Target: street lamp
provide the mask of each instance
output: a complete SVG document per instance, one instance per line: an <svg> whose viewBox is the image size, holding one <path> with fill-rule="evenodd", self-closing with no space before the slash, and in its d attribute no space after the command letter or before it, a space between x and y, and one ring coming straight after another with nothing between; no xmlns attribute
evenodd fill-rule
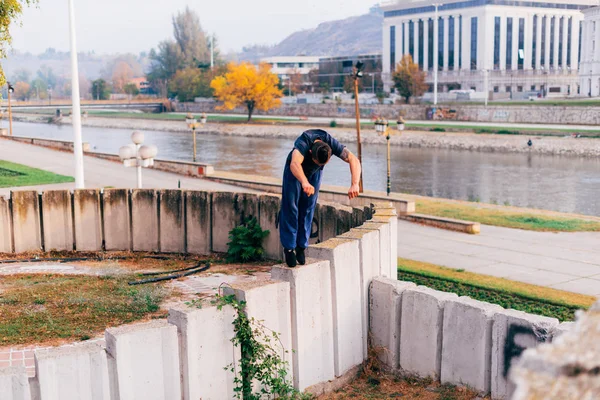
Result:
<svg viewBox="0 0 600 400"><path fill-rule="evenodd" d="M390 134L389 125L388 121L382 118L378 118L374 123L376 131L380 135L385 135L387 142L387 195L390 196L391 192L391 162L390 157L391 159L390 146Z"/></svg>
<svg viewBox="0 0 600 400"><path fill-rule="evenodd" d="M362 164L362 150L360 134L360 120L359 97L359 79L363 77L363 73L364 63L358 60L353 72L354 83L355 105L356 124L357 134L357 140L358 158L360 163ZM361 194L363 191L363 184L362 173L361 175L359 185L359 190Z"/></svg>
<svg viewBox="0 0 600 400"><path fill-rule="evenodd" d="M14 87L9 83L11 82L7 82L8 88L8 102L9 120L9 124L10 136L13 136L12 124L12 120L11 101L11 95L14 91Z"/></svg>
<svg viewBox="0 0 600 400"><path fill-rule="evenodd" d="M154 165L154 159L159 151L155 145L141 145L144 141L144 134L138 131L134 131L131 136L132 144L119 148L119 156L125 167L137 167L137 188L142 189L142 167L150 167Z"/></svg>
<svg viewBox="0 0 600 400"><path fill-rule="evenodd" d="M200 120L200 124L196 119L191 113L188 113L186 117L186 122L189 128L192 129L193 137L193 162L196 162L197 151L196 136L196 129L200 126L205 124L207 120L206 114L202 113Z"/></svg>

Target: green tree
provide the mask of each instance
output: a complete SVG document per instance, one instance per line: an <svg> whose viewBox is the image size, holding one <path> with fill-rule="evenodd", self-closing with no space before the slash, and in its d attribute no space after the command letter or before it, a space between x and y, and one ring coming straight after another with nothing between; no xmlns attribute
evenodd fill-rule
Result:
<svg viewBox="0 0 600 400"><path fill-rule="evenodd" d="M211 82L216 74L209 71L203 71L197 68L187 68L177 72L169 84L169 91L175 95L180 102L186 102L193 101L197 97L203 97L208 98L213 97L213 90L211 87ZM218 71L222 73L225 72L221 66Z"/></svg>
<svg viewBox="0 0 600 400"><path fill-rule="evenodd" d="M173 17L173 28L175 41L179 47L183 56L183 65L180 67L189 67L198 66L198 63L205 63L210 61L210 52L207 38L201 26L198 15L187 7L184 11L179 13Z"/></svg>
<svg viewBox="0 0 600 400"><path fill-rule="evenodd" d="M424 71L420 70L419 66L413 62L412 56L407 54L401 60L393 74L393 78L395 85L395 87L400 95L405 98L407 103L408 103L411 97L415 97L422 96L427 88L427 84L425 82L426 75Z"/></svg>
<svg viewBox="0 0 600 400"><path fill-rule="evenodd" d="M12 44L11 25L19 25L19 19L23 11L23 6L28 6L33 4L37 4L37 0L3 0L0 4L0 59L6 58L8 50ZM0 86L4 86L6 82L4 71L0 65Z"/></svg>
<svg viewBox="0 0 600 400"><path fill-rule="evenodd" d="M90 89L92 96L93 100L108 100L110 97L111 90L108 85L104 79L98 79L93 81Z"/></svg>
<svg viewBox="0 0 600 400"><path fill-rule="evenodd" d="M46 99L47 97L48 84L42 79L38 77L30 82L30 90L29 97L34 98L38 100L42 99Z"/></svg>
<svg viewBox="0 0 600 400"><path fill-rule="evenodd" d="M135 83L129 83L125 85L123 89L124 93L125 93L131 96L135 96L139 95L140 91Z"/></svg>

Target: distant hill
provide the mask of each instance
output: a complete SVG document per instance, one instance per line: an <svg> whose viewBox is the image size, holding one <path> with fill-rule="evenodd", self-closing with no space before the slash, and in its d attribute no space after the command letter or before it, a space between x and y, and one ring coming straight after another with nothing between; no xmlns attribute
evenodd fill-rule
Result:
<svg viewBox="0 0 600 400"><path fill-rule="evenodd" d="M382 35L383 13L381 9L374 6L368 14L335 21L325 22L312 29L303 30L292 34L275 46L250 46L236 56L240 60L256 62L262 57L277 56L294 56L298 55L319 56L347 56L378 53L382 53Z"/></svg>

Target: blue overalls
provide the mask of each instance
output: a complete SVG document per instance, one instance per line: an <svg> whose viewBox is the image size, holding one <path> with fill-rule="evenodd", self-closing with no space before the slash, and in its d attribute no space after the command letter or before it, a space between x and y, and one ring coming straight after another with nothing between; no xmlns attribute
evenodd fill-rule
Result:
<svg viewBox="0 0 600 400"><path fill-rule="evenodd" d="M323 167L315 164L309 151L316 139L320 140L328 144L332 149L332 154L340 157L345 147L323 130L316 129L304 132L295 142L294 147L305 157L302 164L303 170L309 182L315 189L315 194L309 197L303 192L301 183L293 174L290 167L293 150L288 156L283 176L281 212L280 217L280 240L284 249L307 248L309 244L315 207L317 203L319 190L323 173Z"/></svg>

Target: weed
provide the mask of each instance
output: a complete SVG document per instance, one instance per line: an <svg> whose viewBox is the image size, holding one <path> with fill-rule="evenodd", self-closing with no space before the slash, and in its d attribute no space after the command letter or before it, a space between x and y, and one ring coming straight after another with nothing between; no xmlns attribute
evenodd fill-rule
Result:
<svg viewBox="0 0 600 400"><path fill-rule="evenodd" d="M446 129L439 127L435 127L429 130L432 132L446 132Z"/></svg>
<svg viewBox="0 0 600 400"><path fill-rule="evenodd" d="M332 128L338 127L336 126L338 125L336 120L331 120L329 126Z"/></svg>
<svg viewBox="0 0 600 400"><path fill-rule="evenodd" d="M232 229L229 234L230 241L228 245L227 259L231 262L246 262L259 261L264 258L263 240L269 235L269 230L263 231L255 217L251 217L244 220L242 224Z"/></svg>

